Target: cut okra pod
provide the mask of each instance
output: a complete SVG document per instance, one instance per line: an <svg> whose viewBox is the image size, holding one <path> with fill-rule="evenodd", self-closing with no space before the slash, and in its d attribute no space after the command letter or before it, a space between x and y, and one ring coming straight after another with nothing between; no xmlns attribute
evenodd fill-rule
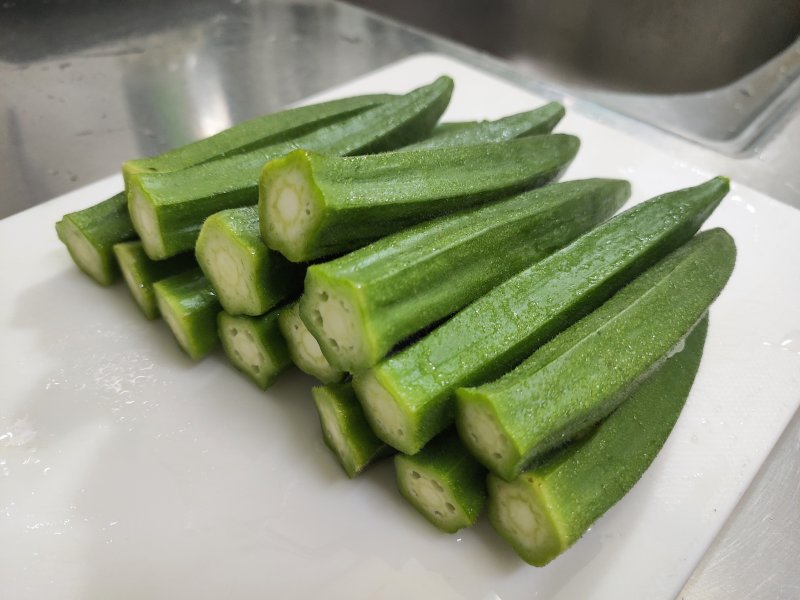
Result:
<svg viewBox="0 0 800 600"><path fill-rule="evenodd" d="M262 315L253 317L249 316L234 316L223 311L218 314L218 333L225 353L233 365L245 374L262 389L267 389L283 371L290 366L291 362L285 341L279 329L278 320L282 309L277 309Z"/></svg>
<svg viewBox="0 0 800 600"><path fill-rule="evenodd" d="M505 141L521 137L550 133L563 117L565 113L564 107L556 102L552 102L539 108L529 111L512 115L493 121L483 121L468 123L444 123L438 126L429 138L406 147L401 150L417 150Z"/></svg>
<svg viewBox="0 0 800 600"><path fill-rule="evenodd" d="M547 456L537 465L510 482L491 474L488 478L488 517L496 531L509 542L522 559L535 566L544 566L576 542L594 522L625 495L643 475L664 444L676 422L688 396L700 363L707 327L705 317L687 338L684 348L669 359L643 382L618 408L587 435Z"/></svg>
<svg viewBox="0 0 800 600"><path fill-rule="evenodd" d="M448 104L453 84L449 78L440 78L436 82L372 107L365 105L363 111L299 137L226 158L168 173L134 173L127 179L128 205L133 224L144 244L148 255L155 259L165 258L193 248L203 222L211 214L226 209L258 204L258 178L264 163L301 147L341 155L383 151L416 141L429 133Z"/></svg>
<svg viewBox="0 0 800 600"><path fill-rule="evenodd" d="M331 364L340 369L355 372L373 366L401 341L458 310L521 270L550 254L613 215L629 197L630 185L626 181L594 179L554 184L485 206L426 222L381 239L367 246L334 260L309 267L305 282L305 292L300 303L301 316Z"/></svg>
<svg viewBox="0 0 800 600"><path fill-rule="evenodd" d="M163 261L153 261L146 254L140 241L132 241L115 244L113 250L127 286L137 304L148 319L155 319L160 315L154 292L154 284L158 281L186 271L196 266L195 258L189 254L182 254Z"/></svg>
<svg viewBox="0 0 800 600"><path fill-rule="evenodd" d="M394 461L397 484L401 493L424 518L443 531L453 533L475 523L486 501L486 469L470 455L455 431L451 429L434 438L420 451L414 455L396 454Z"/></svg>
<svg viewBox="0 0 800 600"><path fill-rule="evenodd" d="M250 206L221 211L211 216L203 223L196 245L197 262L212 285L223 308L228 314L257 316L265 313L280 303L298 297L302 289L305 267L290 262L279 254L267 248L259 234L258 213L256 206Z"/></svg>
<svg viewBox="0 0 800 600"><path fill-rule="evenodd" d="M299 369L308 374L327 384L341 381L346 376L345 372L332 366L324 356L316 339L308 329L299 314L299 303L295 302L281 311L279 319L279 325L287 344L289 353L293 362Z"/></svg>
<svg viewBox="0 0 800 600"><path fill-rule="evenodd" d="M219 342L217 330L217 314L221 308L211 285L197 266L188 271L156 282L154 288L159 311L175 337L180 347L194 360L198 360L213 350Z"/></svg>
<svg viewBox="0 0 800 600"><path fill-rule="evenodd" d="M117 278L120 272L112 249L115 244L135 239L136 235L128 213L126 196L123 192L88 208L67 214L56 224L56 231L59 238L66 246L71 257L80 270L100 284L106 286L111 285Z"/></svg>
<svg viewBox="0 0 800 600"><path fill-rule="evenodd" d="M392 453L391 449L375 436L365 419L360 405L357 400L349 382L311 388L312 394L317 410L325 443L336 456L340 464L350 478L354 477L375 461Z"/></svg>
<svg viewBox="0 0 800 600"><path fill-rule="evenodd" d="M678 346L702 317L724 286L733 270L736 253L734 242L723 229L715 229L701 233L631 282L600 307L541 347L515 369L497 380L477 387L457 389L458 406L456 420L459 432L472 453L495 474L509 481L516 477L530 462L610 414L636 386Z"/></svg>
<svg viewBox="0 0 800 600"><path fill-rule="evenodd" d="M455 411L454 394L455 388L477 385L494 379L516 366L540 345L599 306L619 289L664 256L690 239L727 193L729 186L727 178L719 177L699 186L662 195L622 213L580 237L569 245L511 278L477 300L421 339L365 371L354 374L354 386L376 435L404 453L412 454L453 422Z"/></svg>
<svg viewBox="0 0 800 600"><path fill-rule="evenodd" d="M411 151L388 152L369 156L342 157L299 150L265 164L260 181L259 204L262 236L269 247L280 252L293 262L303 262L352 250L383 236L428 219L494 201L546 183L558 177L578 152L579 140L574 136L554 134L495 143Z"/></svg>

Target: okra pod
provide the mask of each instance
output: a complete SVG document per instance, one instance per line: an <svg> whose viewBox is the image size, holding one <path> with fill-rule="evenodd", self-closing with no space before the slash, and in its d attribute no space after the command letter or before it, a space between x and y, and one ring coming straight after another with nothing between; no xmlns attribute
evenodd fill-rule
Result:
<svg viewBox="0 0 800 600"><path fill-rule="evenodd" d="M246 375L262 389L267 389L282 372L289 367L291 363L285 341L278 327L278 321L281 309L277 309L262 315L253 317L231 315L223 311L218 314L218 333L224 352L234 366Z"/></svg>

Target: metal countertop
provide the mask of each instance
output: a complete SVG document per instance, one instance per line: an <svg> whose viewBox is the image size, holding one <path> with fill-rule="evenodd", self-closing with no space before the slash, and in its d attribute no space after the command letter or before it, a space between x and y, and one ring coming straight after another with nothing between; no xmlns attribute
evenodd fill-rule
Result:
<svg viewBox="0 0 800 600"><path fill-rule="evenodd" d="M795 105L758 141L754 152L734 159L600 107L579 90L554 85L499 60L341 4L320 1L196 0L144 0L134 3L106 3L99 1L0 0L0 219L115 172L124 159L151 154L211 134L238 121L265 113L418 52L438 52L493 72L546 97L559 98L566 92L576 98L572 108L639 136L703 169L731 174L737 180L796 207L800 207L800 110ZM800 598L800 570L796 566L800 548L800 413L796 415L735 512L679 597L689 600Z"/></svg>

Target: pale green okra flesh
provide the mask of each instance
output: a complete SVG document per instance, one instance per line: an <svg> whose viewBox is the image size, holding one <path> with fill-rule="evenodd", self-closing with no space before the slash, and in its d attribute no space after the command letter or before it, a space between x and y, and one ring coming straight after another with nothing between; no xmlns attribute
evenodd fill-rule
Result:
<svg viewBox="0 0 800 600"><path fill-rule="evenodd" d="M488 517L494 528L514 549L523 560L535 566L544 566L574 544L600 517L629 492L646 471L668 438L687 399L700 363L708 324L705 317L687 338L683 349L668 359L630 394L621 406L585 436L544 457L541 462L509 482L493 474L488 475Z"/></svg>
<svg viewBox="0 0 800 600"><path fill-rule="evenodd" d="M163 261L153 261L147 255L140 241L120 242L113 246L113 251L125 282L134 300L148 319L154 319L159 316L159 312L154 291L154 284L158 281L186 271L196 266L195 258L189 254L179 255Z"/></svg>
<svg viewBox="0 0 800 600"><path fill-rule="evenodd" d="M397 454L394 460L397 485L404 498L427 520L442 531L453 533L463 528L472 526L477 519L486 501L485 469L468 452L452 429L442 434L427 444L421 451L414 455Z"/></svg>
<svg viewBox="0 0 800 600"><path fill-rule="evenodd" d="M212 351L220 341L217 331L217 315L221 308L212 287L199 268L195 267L188 271L159 281L153 285L159 311L173 334L180 347L194 360L199 360Z"/></svg>
<svg viewBox="0 0 800 600"><path fill-rule="evenodd" d="M277 309L260 316L231 315L223 311L218 314L218 333L221 340L224 352L234 366L246 375L261 389L267 389L283 371L291 365L288 349L279 328L278 322L282 309Z"/></svg>
<svg viewBox="0 0 800 600"><path fill-rule="evenodd" d="M299 314L299 303L295 302L281 311L279 322L280 328L286 341L289 353L294 364L302 371L316 378L323 383L327 384L339 382L345 377L346 373L332 366L324 356L316 339L308 329Z"/></svg>
<svg viewBox="0 0 800 600"><path fill-rule="evenodd" d="M242 315L257 316L265 313L282 302L295 299L301 293L305 267L291 263L279 254L268 249L260 237L257 207L251 206L221 211L211 216L203 223L195 250L198 263L211 283L225 312L232 315Z"/></svg>
<svg viewBox="0 0 800 600"><path fill-rule="evenodd" d="M350 478L355 477L371 464L393 451L374 435L365 419L361 408L349 382L345 382L312 388L312 395L316 406L325 443L334 454L342 467Z"/></svg>

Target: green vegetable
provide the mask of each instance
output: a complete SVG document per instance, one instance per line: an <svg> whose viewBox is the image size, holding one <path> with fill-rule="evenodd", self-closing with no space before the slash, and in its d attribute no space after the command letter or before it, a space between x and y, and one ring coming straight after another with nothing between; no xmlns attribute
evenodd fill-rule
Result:
<svg viewBox="0 0 800 600"><path fill-rule="evenodd" d="M136 171L163 172L173 171L252 149L261 145L273 144L289 136L294 137L304 134L311 129L320 127L387 101L392 96L377 95L343 99L276 113L242 123L209 138L192 143L153 157L129 161L122 166L127 181ZM101 285L110 285L118 277L119 271L112 249L112 245L137 238L128 210L127 194L123 192L86 209L68 214L56 224L57 235L64 243L78 267Z"/></svg>
<svg viewBox="0 0 800 600"><path fill-rule="evenodd" d="M435 82L355 115L302 136L244 153L170 173L137 173L130 176L127 183L129 212L148 254L156 260L193 248L203 222L208 216L221 210L257 204L258 200L258 178L264 163L301 147L334 154L353 154L383 151L415 141L428 134L447 105L452 91L452 79L441 78Z"/></svg>
<svg viewBox="0 0 800 600"><path fill-rule="evenodd" d="M427 222L389 236L335 260L311 266L305 279L305 293L300 304L301 316L330 362L339 369L355 372L375 364L400 341L458 310L516 273L560 248L609 217L623 204L630 194L630 186L626 181L594 179L554 184L485 206Z"/></svg>
<svg viewBox="0 0 800 600"><path fill-rule="evenodd" d="M287 348L278 326L278 321L281 310L277 309L257 317L228 315L225 311L218 314L218 334L225 352L233 365L249 377L262 389L266 389L273 383L277 376L291 365Z"/></svg>
<svg viewBox="0 0 800 600"><path fill-rule="evenodd" d="M411 455L452 422L455 408L453 392L458 387L477 385L499 377L532 353L534 349L593 310L620 288L661 258L690 239L728 191L728 180L716 178L700 186L666 194L634 207L582 236L566 247L508 280L464 309L420 340L354 377L354 386L371 424L379 437L401 451Z"/></svg>
<svg viewBox="0 0 800 600"><path fill-rule="evenodd" d="M431 136L424 140L403 148L402 150L412 150L429 149L449 146L470 145L483 143L504 141L526 136L549 133L563 117L565 113L564 107L555 101L534 110L516 114L493 121L487 121L460 123L445 123L437 126Z"/></svg>
<svg viewBox="0 0 800 600"><path fill-rule="evenodd" d="M136 235L128 213L125 193L119 193L104 201L82 210L66 214L55 226L58 237L66 246L72 259L81 271L103 286L111 285L119 275L119 268L113 253L114 244L134 239Z"/></svg>
<svg viewBox="0 0 800 600"><path fill-rule="evenodd" d="M544 345L514 370L495 381L478 387L457 389L458 406L456 421L460 433L473 454L494 473L509 481L518 475L532 460L569 439L609 414L688 334L723 288L733 269L736 252L734 242L724 230L716 229L702 233L655 265L624 288L603 305Z"/></svg>
<svg viewBox="0 0 800 600"><path fill-rule="evenodd" d="M485 469L468 452L454 430L448 430L432 440L419 452L412 456L397 454L394 460L397 484L401 493L419 513L439 529L451 533L474 524L486 501Z"/></svg>
<svg viewBox="0 0 800 600"><path fill-rule="evenodd" d="M495 143L412 151L388 152L372 156L340 157L299 150L266 164L261 177L259 203L262 236L269 247L280 252L293 262L302 262L355 249L383 236L430 218L496 200L542 184L558 177L577 153L579 140L569 135L546 135Z"/></svg>
<svg viewBox="0 0 800 600"><path fill-rule="evenodd" d="M340 383L312 388L312 394L318 413L325 443L336 456L340 464L350 478L354 477L376 460L391 453L391 449L376 437L365 420L362 410L349 383Z"/></svg>
<svg viewBox="0 0 800 600"><path fill-rule="evenodd" d="M302 371L315 377L323 383L333 383L341 381L345 377L346 373L332 366L322 353L318 342L308 329L300 317L299 310L299 303L295 302L280 312L279 323L280 327L287 344L289 353L294 364Z"/></svg>
<svg viewBox="0 0 800 600"><path fill-rule="evenodd" d="M190 269L196 265L194 258L187 254L179 255L165 261L152 261L145 253L141 242L136 241L118 243L113 246L113 251L127 285L135 301L148 319L154 319L158 317L159 313L154 292L154 284L158 281L173 276Z"/></svg>
<svg viewBox="0 0 800 600"><path fill-rule="evenodd" d="M636 389L624 403L586 436L549 455L539 464L509 483L494 475L488 477L489 498L488 513L492 525L526 562L538 566L544 566L578 540L594 522L629 491L645 472L667 439L685 403L700 362L707 326L705 317L686 340L685 348L668 360Z"/></svg>
<svg viewBox="0 0 800 600"><path fill-rule="evenodd" d="M194 360L199 360L215 348L219 341L216 320L221 307L211 286L197 266L188 271L156 282L154 288L158 307L160 312L182 349Z"/></svg>
<svg viewBox="0 0 800 600"><path fill-rule="evenodd" d="M261 315L285 300L298 297L302 290L305 267L291 263L279 254L268 249L259 235L258 212L254 205L221 211L211 216L204 222L197 240L196 251L197 261L212 285L225 312L234 315L242 314L252 316Z"/></svg>
<svg viewBox="0 0 800 600"><path fill-rule="evenodd" d="M340 99L276 112L239 123L214 135L179 147L156 156L131 160L124 163L122 168L126 181L133 175L143 172L172 172L211 161L236 155L296 138L384 103L394 97L389 95L366 95Z"/></svg>

